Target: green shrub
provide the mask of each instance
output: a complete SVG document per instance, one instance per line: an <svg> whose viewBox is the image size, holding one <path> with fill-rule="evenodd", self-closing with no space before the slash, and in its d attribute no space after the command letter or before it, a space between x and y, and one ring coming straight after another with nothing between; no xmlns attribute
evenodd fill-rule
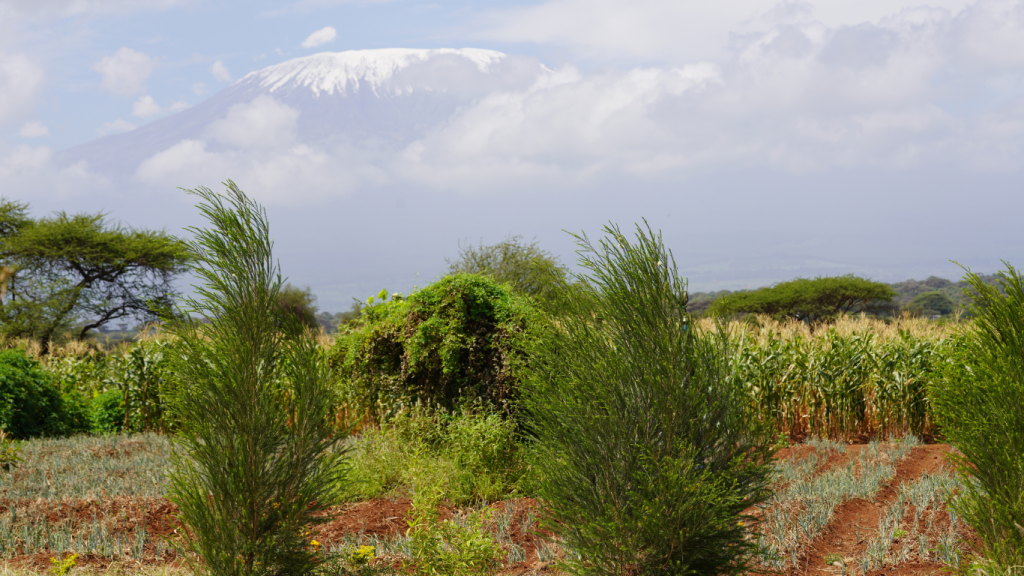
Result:
<svg viewBox="0 0 1024 576"><path fill-rule="evenodd" d="M21 350L12 349L0 351L0 429L6 430L13 438L24 439L42 436L67 436L87 429L76 397L63 398L51 376L40 366L39 362L29 357Z"/></svg>
<svg viewBox="0 0 1024 576"><path fill-rule="evenodd" d="M945 435L960 452L953 459L960 473L971 479L960 494L952 499L951 505L975 530L982 541L987 563L998 572L1006 572L1024 565L1024 452L1020 451L1024 443L1024 280L1019 271L1008 265L1008 270L997 274L997 285L989 284L969 270L965 277L973 301L969 308L975 318L968 328L967 337L952 361L945 362L945 376L933 387L934 405Z"/></svg>
<svg viewBox="0 0 1024 576"><path fill-rule="evenodd" d="M341 380L345 404L357 414L378 421L406 407L419 403L449 411L465 401L477 401L506 413L513 411L526 351L537 337L536 328L541 314L528 299L487 277L475 275L453 275L444 278L404 298L397 294L391 301L363 308L360 326L340 335L331 353L331 362Z"/></svg>
<svg viewBox="0 0 1024 576"><path fill-rule="evenodd" d="M200 210L210 223L210 229L190 229L196 239L188 245L196 257L190 268L201 282L193 297L184 299L188 309L166 314L168 332L177 337L169 351L173 380L169 401L179 429L173 437L173 469L168 482L168 499L179 507L178 519L184 526L179 550L193 574L210 576L307 575L324 562L309 542L309 528L328 519L322 514L339 500L344 479L343 454L335 451L334 400L329 370L313 333L280 312L277 298L283 282L272 252L266 212L228 180L226 198L203 187L193 192L201 197Z"/></svg>
<svg viewBox="0 0 1024 576"><path fill-rule="evenodd" d="M97 395L92 401L90 417L90 429L93 434L106 434L119 433L123 430L125 419L124 394L115 388Z"/></svg>
<svg viewBox="0 0 1024 576"><path fill-rule="evenodd" d="M55 436L69 436L80 434L89 433L91 429L91 402L85 395L77 391L69 391L61 394L62 404L62 412L59 422L60 427Z"/></svg>
<svg viewBox="0 0 1024 576"><path fill-rule="evenodd" d="M430 412L422 407L414 407L396 415L376 429L367 430L352 444L349 499L366 499L381 496L411 496L417 493L440 491L450 503L457 505L486 500L494 501L512 495L524 473L521 453L516 441L515 423L492 412L467 408L455 413Z"/></svg>
<svg viewBox="0 0 1024 576"><path fill-rule="evenodd" d="M744 528L753 521L742 512L768 499L774 434L770 426L758 424L741 384L729 373L729 341L722 331L708 332L693 324L686 312L686 287L659 235L639 227L634 245L614 226L607 226L607 236L594 246L585 235L577 236L581 265L590 272L562 292L566 295L556 322L558 329L534 354L531 375L524 387L525 424L535 437L530 462L538 470L538 499L542 502L543 523L572 551L566 565L572 572L586 574L738 574L747 571L754 543Z"/></svg>

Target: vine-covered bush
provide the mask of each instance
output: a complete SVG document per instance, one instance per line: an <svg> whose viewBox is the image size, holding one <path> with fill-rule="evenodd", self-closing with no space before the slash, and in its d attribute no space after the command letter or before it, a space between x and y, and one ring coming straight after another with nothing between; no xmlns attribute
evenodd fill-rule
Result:
<svg viewBox="0 0 1024 576"><path fill-rule="evenodd" d="M84 400L75 395L62 395L49 374L43 370L38 361L28 357L22 350L13 349L0 351L0 429L6 430L11 437L21 439L43 436L64 436L86 431L87 421L85 415Z"/></svg>
<svg viewBox="0 0 1024 576"><path fill-rule="evenodd" d="M339 377L346 405L358 414L376 421L406 406L419 403L451 411L465 401L481 402L505 413L513 411L521 374L529 347L539 337L540 313L528 299L517 295L508 287L481 275L455 274L444 278L406 297L398 295L374 305L364 308L360 325L340 335L331 353L332 366Z"/></svg>

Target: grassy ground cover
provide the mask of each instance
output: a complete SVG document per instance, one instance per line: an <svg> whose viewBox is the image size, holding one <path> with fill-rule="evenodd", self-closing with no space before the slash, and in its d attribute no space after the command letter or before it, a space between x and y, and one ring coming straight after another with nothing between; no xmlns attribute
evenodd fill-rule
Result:
<svg viewBox="0 0 1024 576"><path fill-rule="evenodd" d="M782 450L775 464L775 497L756 512L761 524L750 527L750 537L762 544L761 567L791 575L814 568L838 574L939 573L967 566L971 534L964 523L946 509L943 498L962 481L943 464L949 447L923 444L912 437L857 445L816 439ZM175 510L163 496L168 441L157 434L127 436L81 437L57 440L33 440L22 444L24 461L10 471L0 473L0 557L7 575L18 576L51 570L51 559L77 553L75 572L151 574L157 576L182 574L173 551ZM342 559L335 569L353 570L347 559L362 546L372 546L374 558L364 569L380 573L415 574L415 543L408 530L415 513L411 491L429 486L398 482L353 496L353 501L329 511L329 521L310 536L320 551ZM500 548L500 557L492 572L505 574L556 573L559 559L572 554L538 528L536 502L512 484L501 500L443 501L437 506L439 524L447 522L446 536L452 547L481 536ZM395 437L383 441L380 435L366 435L353 442L376 442L375 453L397 457ZM460 478L455 474L441 485L455 486Z"/></svg>

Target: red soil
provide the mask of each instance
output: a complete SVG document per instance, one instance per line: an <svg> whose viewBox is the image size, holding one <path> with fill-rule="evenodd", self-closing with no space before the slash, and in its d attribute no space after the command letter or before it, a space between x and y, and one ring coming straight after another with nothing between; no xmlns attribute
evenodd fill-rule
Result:
<svg viewBox="0 0 1024 576"><path fill-rule="evenodd" d="M855 558L863 555L867 547L867 539L874 535L882 515L888 506L897 498L900 485L918 480L925 473L933 474L939 471L951 450L949 446L932 444L915 448L897 467L895 478L882 486L871 501L856 498L837 507L830 523L819 537L810 544L798 568L791 568L786 572L790 576L831 572L840 573L839 568L828 564L824 557L834 554L844 558ZM916 560L876 570L868 575L881 574L905 576L931 574L948 574L949 568L938 563ZM907 515L903 520L903 526L912 523L913 516ZM852 572L855 567L847 566L847 572ZM894 542L892 550L897 548L898 542Z"/></svg>
<svg viewBox="0 0 1024 576"><path fill-rule="evenodd" d="M838 507L825 531L808 546L799 568L787 570L787 576L833 573L839 575L840 568L826 564L825 557L834 553L846 558L855 558L863 554L867 544L888 504L895 500L900 484L918 479L922 474L938 472L950 450L949 446L933 444L914 448L908 457L897 466L896 476L880 489L871 502L857 498ZM87 527L98 519L106 523L111 533L129 534L142 525L151 536L170 536L179 526L175 516L178 509L164 499L121 498L106 500L84 500L16 502L0 502L0 513L12 507L45 514L50 523L70 519L76 526ZM360 534L392 537L406 533L411 504L409 500L375 499L334 508L329 511L330 520L316 528L313 537L324 545L342 540L346 535ZM527 561L505 567L501 574L517 576L552 572L548 565L538 562L537 549L540 539L536 533L524 533L522 526L527 514L536 514L537 503L532 498L493 503L491 508L501 512L514 505L516 513L509 527L512 541L524 549ZM949 568L912 558L907 562L872 572L867 576L918 576L946 574ZM51 554L32 554L15 557L7 562L11 565L32 568L41 571L49 569ZM818 466L817 474L841 466L865 447L853 444L845 453L832 453ZM172 552L166 551L158 559L152 545L147 545L143 560L146 565L178 563ZM813 450L804 444L783 448L778 457L804 458ZM80 555L77 564L102 569L110 568L111 559ZM442 508L442 517L449 517L455 511ZM859 572L859 568L847 566L846 573ZM903 525L910 525L914 518L907 516ZM117 563L129 567L134 561L130 560Z"/></svg>

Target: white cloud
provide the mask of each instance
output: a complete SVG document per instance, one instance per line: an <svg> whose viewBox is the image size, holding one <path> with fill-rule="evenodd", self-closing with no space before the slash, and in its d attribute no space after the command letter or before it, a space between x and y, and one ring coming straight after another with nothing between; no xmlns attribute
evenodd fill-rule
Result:
<svg viewBox="0 0 1024 576"><path fill-rule="evenodd" d="M42 146L21 145L7 148L0 140L0 197L12 198L30 201L34 209L41 209L36 202L75 196L81 197L107 188L109 180L90 171L84 162L61 168L54 163L52 149ZM40 198L42 190L46 190L46 197ZM60 208L55 204L54 209Z"/></svg>
<svg viewBox="0 0 1024 576"><path fill-rule="evenodd" d="M209 136L214 140L226 146L242 149L271 149L291 146L296 141L298 111L269 96L262 95L248 103L233 106L225 117L213 122L207 130Z"/></svg>
<svg viewBox="0 0 1024 576"><path fill-rule="evenodd" d="M334 41L337 37L337 32L335 28L331 26L327 26L312 33L302 42L301 46L304 48L314 48Z"/></svg>
<svg viewBox="0 0 1024 576"><path fill-rule="evenodd" d="M205 84L200 82L193 85L192 90L193 94L200 97L206 94L206 88Z"/></svg>
<svg viewBox="0 0 1024 576"><path fill-rule="evenodd" d="M684 62L725 57L732 35L748 33L768 21L772 24L790 20L816 20L831 27L877 21L906 8L920 6L919 0L814 0L807 2L778 2L773 10L762 0L631 0L548 0L537 4L489 11L477 22L475 36L482 39L506 42L528 42L565 47L579 56L618 61ZM970 0L930 0L929 5L957 11L970 4Z"/></svg>
<svg viewBox="0 0 1024 576"><path fill-rule="evenodd" d="M151 96L147 95L139 98L133 105L132 115L137 117L144 118L148 118L156 115L161 112L161 108Z"/></svg>
<svg viewBox="0 0 1024 576"><path fill-rule="evenodd" d="M238 150L212 151L205 140L184 140L142 162L134 175L137 181L147 185L162 186L169 182L178 182L187 187L221 181L230 177L243 186L247 193L263 202L273 203L288 199L298 202L350 193L367 184L376 185L386 182L388 178L381 169L366 161L359 151L355 149L327 151L315 147L299 145L272 150Z"/></svg>
<svg viewBox="0 0 1024 576"><path fill-rule="evenodd" d="M120 133L130 131L135 129L136 125L130 123L122 119L116 119L116 120L102 124L96 131L99 136L105 136L111 134Z"/></svg>
<svg viewBox="0 0 1024 576"><path fill-rule="evenodd" d="M699 174L756 171L794 175L827 175L848 170L921 171L950 166L969 171L1017 170L1024 150L1024 83L1014 55L1003 55L1024 22L983 3L957 13L935 9L903 10L873 22L833 25L807 18L807 9L787 5L746 25L746 31L733 37L727 55L712 61L636 66L543 69L535 60L510 56L488 73L439 60L395 74L395 106L409 93L441 92L460 103L452 115L426 121L421 113L395 145L386 139L406 126L399 113L382 119L369 113L360 119L372 133L368 140L337 143L346 136L343 125L334 140L305 138L299 104L265 95L239 105L177 145L168 147L133 168L139 181L156 183L171 175L176 182L213 181L246 173L255 187L294 196L298 187L282 183L301 180L311 195L329 195L381 182L465 193L553 189L599 189L615 181L672 187ZM985 45L986 31L1001 27L1004 32Z"/></svg>
<svg viewBox="0 0 1024 576"><path fill-rule="evenodd" d="M189 108L189 104L183 100L181 101L177 101L171 104L171 105L168 109L169 112L173 113L181 111Z"/></svg>
<svg viewBox="0 0 1024 576"><path fill-rule="evenodd" d="M211 65L211 73L214 77L216 79L223 82L228 82L232 80L232 76L222 61L218 60Z"/></svg>
<svg viewBox="0 0 1024 576"><path fill-rule="evenodd" d="M22 126L19 132L19 136L27 138L36 138L49 135L49 128L38 121L30 121Z"/></svg>
<svg viewBox="0 0 1024 576"><path fill-rule="evenodd" d="M146 54L127 48L123 47L111 56L105 57L93 65L92 69L98 72L102 75L101 87L120 96L131 96L145 91L144 83L152 73L156 66L156 62Z"/></svg>
<svg viewBox="0 0 1024 576"><path fill-rule="evenodd" d="M43 85L44 75L43 69L35 63L25 54L0 52L0 126L11 122L15 122L21 119L32 110Z"/></svg>

